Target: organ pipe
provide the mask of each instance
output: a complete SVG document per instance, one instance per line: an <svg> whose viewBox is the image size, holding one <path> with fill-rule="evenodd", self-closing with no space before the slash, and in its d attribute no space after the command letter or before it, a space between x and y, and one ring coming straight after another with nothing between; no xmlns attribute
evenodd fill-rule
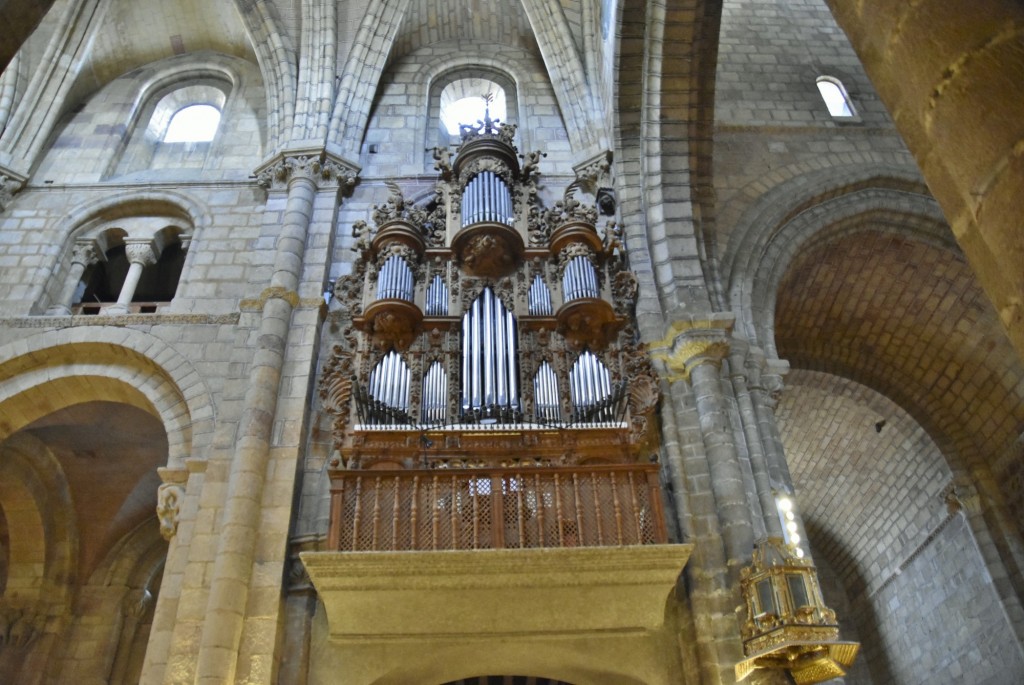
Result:
<svg viewBox="0 0 1024 685"><path fill-rule="evenodd" d="M462 403L463 413L476 412L484 419L504 417L518 412L519 405L518 384L517 329L514 315L506 309L490 288L485 288L474 301L470 310L463 318L463 360Z"/></svg>
<svg viewBox="0 0 1024 685"><path fill-rule="evenodd" d="M560 416L556 377L549 363L545 361L540 366L534 379L535 409L535 415L538 420L545 421L557 421Z"/></svg>
<svg viewBox="0 0 1024 685"><path fill-rule="evenodd" d="M480 222L496 222L508 225L513 225L511 193L504 180L492 171L481 171L468 182L463 192L461 210L463 227Z"/></svg>
<svg viewBox="0 0 1024 685"><path fill-rule="evenodd" d="M431 316L444 316L448 315L448 293L447 288L440 274L436 274L427 290L426 301L426 315Z"/></svg>
<svg viewBox="0 0 1024 685"><path fill-rule="evenodd" d="M423 384L422 421L426 423L444 423L447 401L447 375L441 363L435 361L430 366L424 378Z"/></svg>
<svg viewBox="0 0 1024 685"><path fill-rule="evenodd" d="M611 399L612 393L609 370L593 353L586 351L577 359L570 372L570 391L574 417L577 421L608 421L613 419L614 410Z"/></svg>
<svg viewBox="0 0 1024 685"><path fill-rule="evenodd" d="M408 301L413 301L413 276L412 271L407 262L401 256L393 255L385 261L378 275L377 299L400 299Z"/></svg>
<svg viewBox="0 0 1024 685"><path fill-rule="evenodd" d="M563 297L565 302L583 298L599 298L599 291L596 271L590 260L583 256L575 256L567 263L562 277Z"/></svg>
<svg viewBox="0 0 1024 685"><path fill-rule="evenodd" d="M537 316L548 316L552 315L553 311L550 292L539 274L535 277L530 287L528 299L529 299L529 314Z"/></svg>

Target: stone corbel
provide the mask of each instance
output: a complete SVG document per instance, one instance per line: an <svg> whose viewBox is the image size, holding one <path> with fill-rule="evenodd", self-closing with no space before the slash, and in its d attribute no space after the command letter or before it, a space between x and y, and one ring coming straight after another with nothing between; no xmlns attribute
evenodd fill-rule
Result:
<svg viewBox="0 0 1024 685"><path fill-rule="evenodd" d="M25 185L28 179L25 175L19 173L0 165L0 212L4 211L9 205L14 197Z"/></svg>
<svg viewBox="0 0 1024 685"><path fill-rule="evenodd" d="M577 184L583 189L595 195L603 188L610 189L612 185L611 172L612 151L605 150L573 167L576 177Z"/></svg>
<svg viewBox="0 0 1024 685"><path fill-rule="evenodd" d="M176 535L178 525L181 504L185 494L185 484L188 478L189 470L185 469L159 468L158 472L163 482L158 488L156 511L160 524L161 535L169 541Z"/></svg>

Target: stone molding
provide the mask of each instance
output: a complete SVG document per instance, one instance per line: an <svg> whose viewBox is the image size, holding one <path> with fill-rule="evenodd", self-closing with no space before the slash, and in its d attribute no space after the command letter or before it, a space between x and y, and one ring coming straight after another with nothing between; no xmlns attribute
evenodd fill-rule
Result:
<svg viewBox="0 0 1024 685"><path fill-rule="evenodd" d="M239 312L224 314L190 314L138 313L111 315L78 315L13 317L0 319L0 326L8 328L28 328L59 329L80 326L114 326L118 327L146 325L177 325L207 324L220 325L236 325L239 320Z"/></svg>
<svg viewBox="0 0 1024 685"><path fill-rule="evenodd" d="M281 299L288 303L292 308L299 308L301 304L307 307L318 306L324 302L321 298L314 298L303 300L296 291L279 286L272 286L264 289L256 298L242 300L239 305L241 312L260 312L270 299Z"/></svg>

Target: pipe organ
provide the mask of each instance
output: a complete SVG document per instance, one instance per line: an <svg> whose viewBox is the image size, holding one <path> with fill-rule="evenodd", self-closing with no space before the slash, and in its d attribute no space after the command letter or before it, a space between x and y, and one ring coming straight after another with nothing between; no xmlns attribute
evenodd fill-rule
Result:
<svg viewBox="0 0 1024 685"><path fill-rule="evenodd" d="M607 468L609 488L626 482L625 470L644 464L628 483L647 482L655 455L657 381L642 345L638 344L633 316L637 288L614 224L598 229L596 210L573 195L583 182L573 183L562 199L545 208L538 199L539 151L520 156L514 144L515 127L485 119L478 127L465 127L455 159L445 150L434 150L439 176L433 198L417 204L407 201L394 183L388 201L374 208L370 221L353 226L357 256L351 274L338 280L334 292L341 309L330 314L325 342L334 348L322 374L320 395L324 411L332 415L336 453L331 462L332 481L353 470L553 468L552 483L561 483L558 469ZM565 526L544 539L569 540ZM515 475L525 492L536 479ZM546 521L560 527L558 512L551 510ZM639 522L657 519L653 512L637 513ZM629 502L648 502L648 495L633 494ZM471 502L473 493L465 492L460 501ZM501 493L500 483L486 493ZM575 531L584 518L571 522Z"/></svg>

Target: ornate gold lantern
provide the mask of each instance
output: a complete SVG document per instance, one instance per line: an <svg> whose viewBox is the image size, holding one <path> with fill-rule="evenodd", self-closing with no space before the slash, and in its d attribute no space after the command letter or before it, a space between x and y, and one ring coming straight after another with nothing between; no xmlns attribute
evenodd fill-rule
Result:
<svg viewBox="0 0 1024 685"><path fill-rule="evenodd" d="M842 676L853 662L859 649L859 643L838 641L839 631L835 612L824 604L814 567L810 562L793 554L781 538L770 538L755 545L751 566L741 570L741 591L745 600L747 615L741 629L745 659L735 666L736 679L741 681L757 668L786 669L798 685L817 683Z"/></svg>

